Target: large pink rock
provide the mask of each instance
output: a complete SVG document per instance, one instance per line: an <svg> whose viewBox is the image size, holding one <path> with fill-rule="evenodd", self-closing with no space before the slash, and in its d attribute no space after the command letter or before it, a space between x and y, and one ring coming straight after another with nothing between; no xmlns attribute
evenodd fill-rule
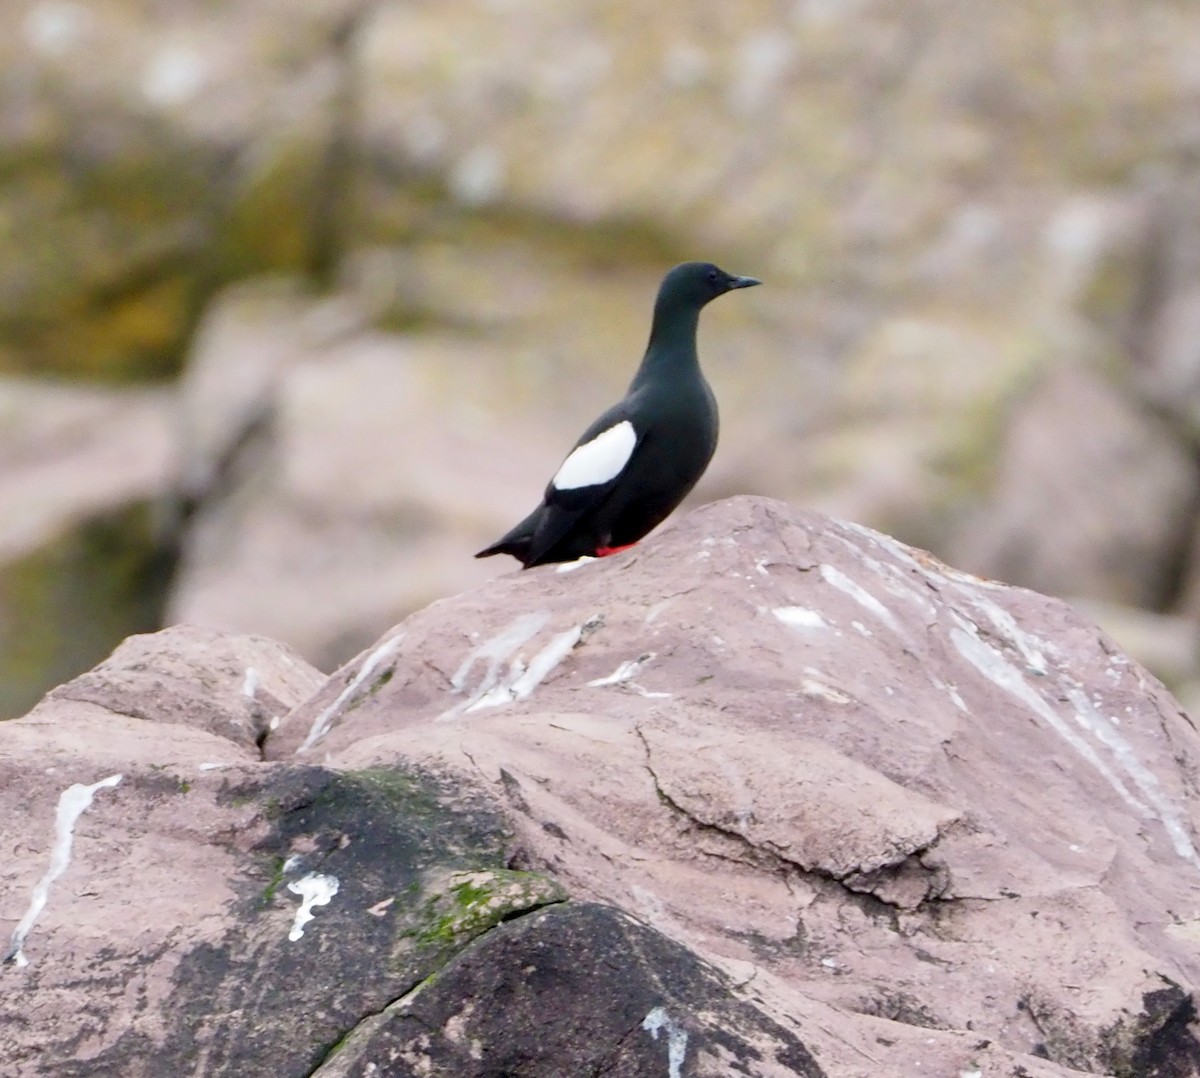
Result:
<svg viewBox="0 0 1200 1078"><path fill-rule="evenodd" d="M123 1073L386 1075L601 1074L910 1075L1200 1075L1200 1046L1191 1030L1200 933L1195 772L1200 736L1166 691L1065 603L961 573L871 530L765 500L739 497L692 512L630 552L597 562L514 573L418 612L304 698L315 677L269 643L185 629L129 642L107 663L0 730L0 812L9 871L0 879L0 914L16 926L0 1044L12 1075ZM286 714L259 751L244 693L249 665Z"/></svg>
<svg viewBox="0 0 1200 1078"><path fill-rule="evenodd" d="M1100 1073L1165 1049L1194 1062L1200 1050L1179 1022L1191 1013L1200 926L1194 773L1200 738L1168 692L1063 602L962 574L876 533L764 500L735 499L703 508L633 552L575 569L517 573L413 616L288 718L266 744L270 759L319 760L339 769L415 761L504 795L515 814L528 863L553 873L573 893L619 905L750 981L801 1023L834 1074L863 1074L860 1051L884 1060L889 1073L970 1069L974 1051L944 1031L970 1031L978 1043ZM825 1041L811 1026L832 1008L840 1035ZM889 1033L860 1013L897 1020Z"/></svg>

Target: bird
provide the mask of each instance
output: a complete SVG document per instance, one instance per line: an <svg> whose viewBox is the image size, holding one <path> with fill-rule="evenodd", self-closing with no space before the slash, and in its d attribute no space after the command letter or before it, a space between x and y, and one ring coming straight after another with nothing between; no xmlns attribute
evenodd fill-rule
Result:
<svg viewBox="0 0 1200 1078"><path fill-rule="evenodd" d="M666 273L657 292L648 346L624 398L604 412L584 432L546 486L542 501L526 518L474 557L510 554L526 569L548 563L576 561L582 557L604 557L632 547L669 515L695 485L712 459L718 439L717 402L700 368L696 340L700 309L726 292L762 284L757 278L733 275L708 262L684 262Z"/></svg>

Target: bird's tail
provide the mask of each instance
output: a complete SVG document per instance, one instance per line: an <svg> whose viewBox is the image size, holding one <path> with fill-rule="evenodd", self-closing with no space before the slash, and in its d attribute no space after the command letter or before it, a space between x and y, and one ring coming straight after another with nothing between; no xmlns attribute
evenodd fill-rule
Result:
<svg viewBox="0 0 1200 1078"><path fill-rule="evenodd" d="M502 554L511 555L523 564L527 565L532 540L541 516L542 507L540 507L523 520L497 541L475 554L476 559Z"/></svg>

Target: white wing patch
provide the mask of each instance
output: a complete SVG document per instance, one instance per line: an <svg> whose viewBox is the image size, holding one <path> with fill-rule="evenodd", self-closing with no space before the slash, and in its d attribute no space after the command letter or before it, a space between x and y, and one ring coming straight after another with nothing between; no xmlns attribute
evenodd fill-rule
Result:
<svg viewBox="0 0 1200 1078"><path fill-rule="evenodd" d="M562 465L554 477L551 485L558 490L571 490L605 483L616 477L623 469L633 453L637 439L632 423L626 419L607 429L588 442L574 449Z"/></svg>

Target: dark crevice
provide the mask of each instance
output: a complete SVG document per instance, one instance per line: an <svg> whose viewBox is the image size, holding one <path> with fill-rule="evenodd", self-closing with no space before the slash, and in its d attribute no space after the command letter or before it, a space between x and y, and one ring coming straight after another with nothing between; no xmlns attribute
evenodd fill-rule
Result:
<svg viewBox="0 0 1200 1078"><path fill-rule="evenodd" d="M324 1067L337 1053L341 1051L348 1041L364 1024L384 1016L389 1009L401 1003L424 985L435 974L413 981L401 992L389 999L376 1009L363 1013L345 1033L330 1045L312 1069L303 1078L317 1078Z"/></svg>

